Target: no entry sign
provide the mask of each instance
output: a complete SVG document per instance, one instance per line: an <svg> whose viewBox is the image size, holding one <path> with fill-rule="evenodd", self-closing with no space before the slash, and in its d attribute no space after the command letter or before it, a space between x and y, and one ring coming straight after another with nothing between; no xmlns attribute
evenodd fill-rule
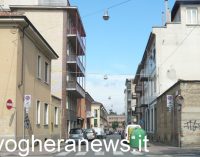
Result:
<svg viewBox="0 0 200 157"><path fill-rule="evenodd" d="M13 107L13 101L10 99L8 99L6 103L6 106L8 110L11 110Z"/></svg>

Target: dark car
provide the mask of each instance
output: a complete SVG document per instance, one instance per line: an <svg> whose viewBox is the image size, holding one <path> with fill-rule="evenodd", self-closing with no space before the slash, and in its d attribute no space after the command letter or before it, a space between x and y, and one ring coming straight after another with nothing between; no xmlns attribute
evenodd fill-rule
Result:
<svg viewBox="0 0 200 157"><path fill-rule="evenodd" d="M86 136L88 140L94 140L96 137L96 133L94 129L85 129Z"/></svg>
<svg viewBox="0 0 200 157"><path fill-rule="evenodd" d="M79 128L73 128L75 129L71 129L69 133L69 139L71 139L75 140L75 141L77 144L79 140L81 140L87 139L87 138L86 134L83 129Z"/></svg>

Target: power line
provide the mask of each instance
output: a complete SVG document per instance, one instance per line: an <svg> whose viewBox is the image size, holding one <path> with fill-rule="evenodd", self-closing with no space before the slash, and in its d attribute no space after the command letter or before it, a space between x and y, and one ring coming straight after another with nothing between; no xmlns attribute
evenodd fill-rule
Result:
<svg viewBox="0 0 200 157"><path fill-rule="evenodd" d="M82 18L89 17L87 16L92 16L106 10L110 10L111 9L122 5L129 2L129 1L133 1L131 0L127 0L122 2L121 2L113 5L106 8L101 9L90 13L83 16Z"/></svg>
<svg viewBox="0 0 200 157"><path fill-rule="evenodd" d="M171 55L174 55L177 51L183 44L186 40L192 33L197 27L198 26L194 26L193 29L189 32L190 33L186 35L180 43L170 54L162 63L159 67L162 67L167 60L171 57L173 56Z"/></svg>

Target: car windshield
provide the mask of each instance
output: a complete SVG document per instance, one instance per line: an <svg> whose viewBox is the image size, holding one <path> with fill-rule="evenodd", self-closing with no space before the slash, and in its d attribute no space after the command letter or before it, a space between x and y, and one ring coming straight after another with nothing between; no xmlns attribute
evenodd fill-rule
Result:
<svg viewBox="0 0 200 157"><path fill-rule="evenodd" d="M82 130L80 129L71 129L70 132L70 134L81 134L82 132Z"/></svg>
<svg viewBox="0 0 200 157"><path fill-rule="evenodd" d="M93 133L93 130L92 129L88 129L84 132L91 133Z"/></svg>

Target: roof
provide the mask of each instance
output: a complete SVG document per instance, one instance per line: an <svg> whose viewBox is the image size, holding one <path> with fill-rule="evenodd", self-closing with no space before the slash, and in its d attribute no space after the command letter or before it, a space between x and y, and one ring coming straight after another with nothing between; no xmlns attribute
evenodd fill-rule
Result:
<svg viewBox="0 0 200 157"><path fill-rule="evenodd" d="M78 19L81 25L80 25L82 30L82 34L81 35L85 37L86 37L86 34L83 24L78 8L79 7L73 6L55 6L39 5L9 5L9 6L11 10L18 9L22 9L31 10L29 9L38 10L66 10L70 12L77 13L78 17Z"/></svg>
<svg viewBox="0 0 200 157"><path fill-rule="evenodd" d="M10 15L8 16L0 16L0 24L9 24L16 25L16 24L23 28L27 28L24 30L35 39L35 44L40 45L45 51L46 55L52 59L57 59L59 56L57 54L49 44L39 32L29 20L26 16L14 16Z"/></svg>
<svg viewBox="0 0 200 157"><path fill-rule="evenodd" d="M176 1L174 5L171 13L172 17L172 21L173 20L180 6L180 5L184 4L188 4L186 5L191 4L191 5L196 4L200 4L200 0L176 0Z"/></svg>
<svg viewBox="0 0 200 157"><path fill-rule="evenodd" d="M180 79L169 88L164 92L156 99L158 99L164 95L176 86L180 84L181 83L200 83L200 80L184 80Z"/></svg>

